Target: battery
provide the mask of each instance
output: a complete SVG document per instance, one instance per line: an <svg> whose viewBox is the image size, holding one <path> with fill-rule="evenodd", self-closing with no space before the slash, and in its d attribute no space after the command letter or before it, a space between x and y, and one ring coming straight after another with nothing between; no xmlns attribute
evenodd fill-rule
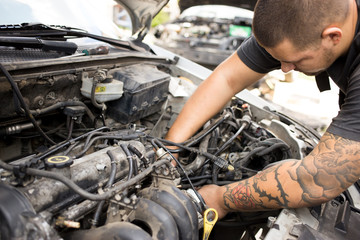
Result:
<svg viewBox="0 0 360 240"><path fill-rule="evenodd" d="M123 94L121 98L107 103L107 114L112 118L124 124L132 122L160 111L163 103L166 101L168 95L168 91L170 80L170 75L157 69L157 66L142 64L138 64L120 68L112 73L114 79L123 82Z"/></svg>

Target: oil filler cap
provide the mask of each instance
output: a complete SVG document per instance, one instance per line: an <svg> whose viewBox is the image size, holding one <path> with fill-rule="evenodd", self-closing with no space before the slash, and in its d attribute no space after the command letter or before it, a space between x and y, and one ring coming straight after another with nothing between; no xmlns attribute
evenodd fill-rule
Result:
<svg viewBox="0 0 360 240"><path fill-rule="evenodd" d="M73 159L67 156L57 155L59 156L53 156L45 159L45 163L46 167L53 168L63 168L69 166L73 163Z"/></svg>

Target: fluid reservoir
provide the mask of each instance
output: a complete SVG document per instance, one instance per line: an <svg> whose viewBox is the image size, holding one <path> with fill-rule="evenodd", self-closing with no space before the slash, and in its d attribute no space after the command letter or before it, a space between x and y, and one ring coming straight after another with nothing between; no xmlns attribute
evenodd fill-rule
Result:
<svg viewBox="0 0 360 240"><path fill-rule="evenodd" d="M118 99L122 96L123 92L123 82L120 81L112 78L107 78L105 81L97 83L95 90L95 98L97 102L101 103L110 101ZM82 78L82 84L81 91L82 95L86 97L91 98L91 93L94 79L89 77L87 73L83 73Z"/></svg>

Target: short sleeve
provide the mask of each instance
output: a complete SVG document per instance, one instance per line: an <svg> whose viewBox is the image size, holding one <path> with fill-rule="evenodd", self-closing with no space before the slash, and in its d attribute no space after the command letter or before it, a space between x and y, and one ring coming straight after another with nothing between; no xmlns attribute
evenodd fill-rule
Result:
<svg viewBox="0 0 360 240"><path fill-rule="evenodd" d="M344 101L338 114L332 121L327 131L338 136L356 141L360 141L360 65L358 65L349 79Z"/></svg>
<svg viewBox="0 0 360 240"><path fill-rule="evenodd" d="M272 57L267 51L258 44L254 36L252 36L244 41L239 48L238 47L237 53L239 57L248 67L256 72L261 73L267 73L271 71L276 69L280 69L280 62Z"/></svg>

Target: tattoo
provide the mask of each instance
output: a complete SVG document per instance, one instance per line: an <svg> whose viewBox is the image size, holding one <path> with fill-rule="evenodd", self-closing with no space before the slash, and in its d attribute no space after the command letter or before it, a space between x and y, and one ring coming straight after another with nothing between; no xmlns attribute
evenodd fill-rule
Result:
<svg viewBox="0 0 360 240"><path fill-rule="evenodd" d="M312 204L318 202L326 201L331 199L334 197L334 193L340 190L344 190L357 180L359 177L360 150L358 142L353 141L336 136L329 133L325 133L320 142L313 152L302 161L295 173L289 172L292 179L298 182L303 192L302 199L304 202Z"/></svg>
<svg viewBox="0 0 360 240"><path fill-rule="evenodd" d="M268 174L274 170L269 169L261 172L254 176L252 186L249 182L249 180L245 180L240 182L234 187L226 186L226 191L223 197L224 203L229 209L233 209L231 206L234 205L234 209L269 209L264 203L266 198L266 202L271 203L275 203L279 207L288 207L289 202L287 198L288 194L286 194L283 188L281 183L278 178L278 170L280 166L275 168L275 179L277 183L277 188L280 193L280 197L278 196L274 196L266 191L267 190L261 188L262 183L266 183L268 179ZM260 197L255 197L254 194L255 193ZM265 198L264 200L261 198Z"/></svg>
<svg viewBox="0 0 360 240"><path fill-rule="evenodd" d="M359 179L360 173L360 143L333 135L329 133L325 133L318 145L309 155L302 160L295 160L286 164L278 164L259 173L253 177L234 184L227 185L223 198L225 206L231 210L252 209L264 209L315 205L329 200L335 197L357 180Z"/></svg>
<svg viewBox="0 0 360 240"><path fill-rule="evenodd" d="M232 188L230 186L226 186L226 191L224 195L223 196L224 203L226 207L232 210L248 208L257 208L257 206L262 206L262 201L258 201L256 200L251 192L252 191L250 186L247 180L241 182L236 186ZM234 207L231 206L234 205Z"/></svg>

